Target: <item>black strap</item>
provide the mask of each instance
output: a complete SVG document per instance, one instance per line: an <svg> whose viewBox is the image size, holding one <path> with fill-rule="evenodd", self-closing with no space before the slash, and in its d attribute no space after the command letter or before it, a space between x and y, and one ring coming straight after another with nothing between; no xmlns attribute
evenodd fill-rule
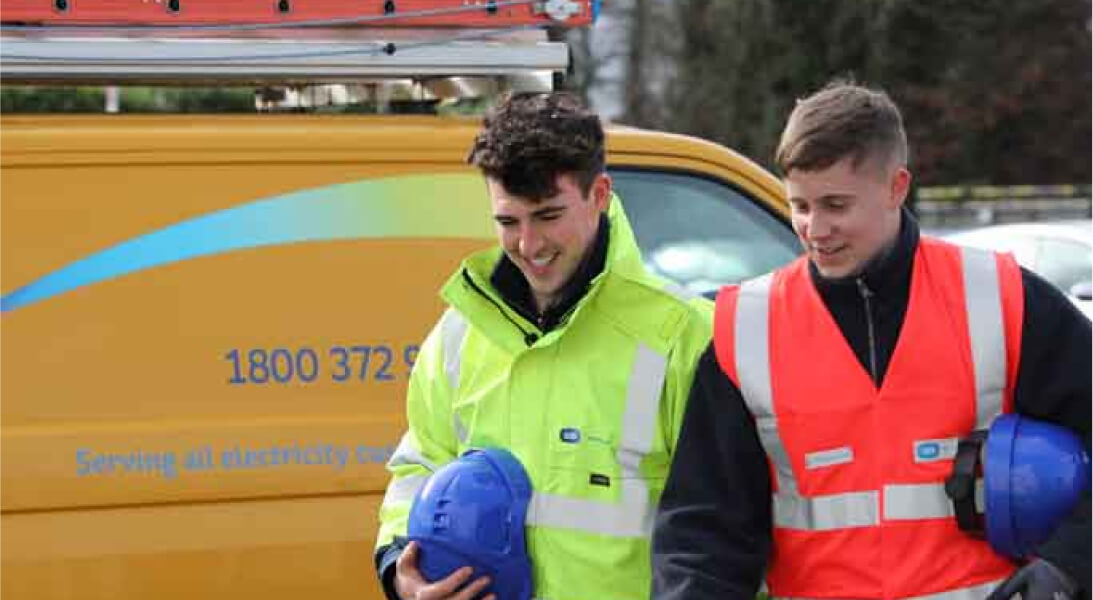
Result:
<svg viewBox="0 0 1093 600"><path fill-rule="evenodd" d="M975 490L976 478L982 471L980 463L981 449L987 438L987 430L975 430L967 437L959 441L951 475L945 482L945 490L952 502L958 525L961 530L975 537L983 538L985 530L983 515L976 510L975 501Z"/></svg>

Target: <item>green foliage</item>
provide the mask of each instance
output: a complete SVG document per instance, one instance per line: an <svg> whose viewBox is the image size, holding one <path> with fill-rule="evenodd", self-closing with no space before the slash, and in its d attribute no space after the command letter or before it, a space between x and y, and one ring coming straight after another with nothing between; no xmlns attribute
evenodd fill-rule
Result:
<svg viewBox="0 0 1093 600"><path fill-rule="evenodd" d="M1091 153L1091 70L1090 1L1084 0L812 0L680 0L675 3L675 42L658 47L674 62L667 85L647 84L637 92L670 109L661 114L627 112L625 122L683 132L725 143L769 167L781 128L796 99L817 90L833 78L848 78L886 90L903 109L917 182L927 185L946 183L1069 183L1093 180Z"/></svg>
<svg viewBox="0 0 1093 600"><path fill-rule="evenodd" d="M124 87L120 90L119 107L122 113L172 112L177 113L249 113L255 111L254 94L252 88L182 88ZM6 86L0 89L0 111L7 113L101 113L105 111L106 98L105 89L101 87L64 87Z"/></svg>
<svg viewBox="0 0 1093 600"><path fill-rule="evenodd" d="M103 112L104 100L105 95L102 88L76 87L2 87L0 91L0 113L53 113L58 112L79 113Z"/></svg>

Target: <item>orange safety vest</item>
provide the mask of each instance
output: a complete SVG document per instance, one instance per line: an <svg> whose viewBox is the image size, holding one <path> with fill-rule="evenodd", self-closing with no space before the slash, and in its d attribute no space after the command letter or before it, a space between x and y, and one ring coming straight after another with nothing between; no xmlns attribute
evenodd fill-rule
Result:
<svg viewBox="0 0 1093 600"><path fill-rule="evenodd" d="M981 600L1016 568L983 542L959 531L943 482L950 472L958 440L974 429L986 428L999 413L1011 411L1023 316L1023 290L1020 271L1012 257L922 238L915 253L909 300L902 328L882 385L878 389L849 346L812 283L805 257L772 274L721 290L717 299L714 342L720 367L741 392L751 412L772 469L774 545L766 582L771 596L790 598Z"/></svg>

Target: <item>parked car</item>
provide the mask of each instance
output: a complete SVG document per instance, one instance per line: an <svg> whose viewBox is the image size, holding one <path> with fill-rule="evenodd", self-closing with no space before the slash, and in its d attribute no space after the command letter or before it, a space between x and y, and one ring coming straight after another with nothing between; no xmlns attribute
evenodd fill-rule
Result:
<svg viewBox="0 0 1093 600"><path fill-rule="evenodd" d="M1063 291L1088 317L1093 318L1093 220L1071 220L1054 222L1001 224L963 231L945 236L949 241L963 245L1012 253L1019 264L1037 273Z"/></svg>

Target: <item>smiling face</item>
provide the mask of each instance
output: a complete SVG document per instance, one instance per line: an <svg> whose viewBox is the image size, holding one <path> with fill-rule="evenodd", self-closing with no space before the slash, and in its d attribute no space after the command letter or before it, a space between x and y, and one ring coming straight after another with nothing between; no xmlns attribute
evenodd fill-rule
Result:
<svg viewBox="0 0 1093 600"><path fill-rule="evenodd" d="M598 230L600 214L607 209L611 190L611 179L605 174L599 175L593 182L587 195L583 194L576 178L569 173L556 176L557 193L536 202L509 193L500 182L490 177L486 179L499 241L505 253L524 275L530 286L537 309L541 312L558 301L561 290L577 271L581 263L591 250Z"/></svg>
<svg viewBox="0 0 1093 600"><path fill-rule="evenodd" d="M901 207L906 197L911 177L907 169L901 166L880 165L867 161L856 167L850 158L845 158L826 168L807 171L793 169L784 177L791 210L792 225L811 261L823 277L831 279L855 276L861 273L868 262L892 245L899 232Z"/></svg>

